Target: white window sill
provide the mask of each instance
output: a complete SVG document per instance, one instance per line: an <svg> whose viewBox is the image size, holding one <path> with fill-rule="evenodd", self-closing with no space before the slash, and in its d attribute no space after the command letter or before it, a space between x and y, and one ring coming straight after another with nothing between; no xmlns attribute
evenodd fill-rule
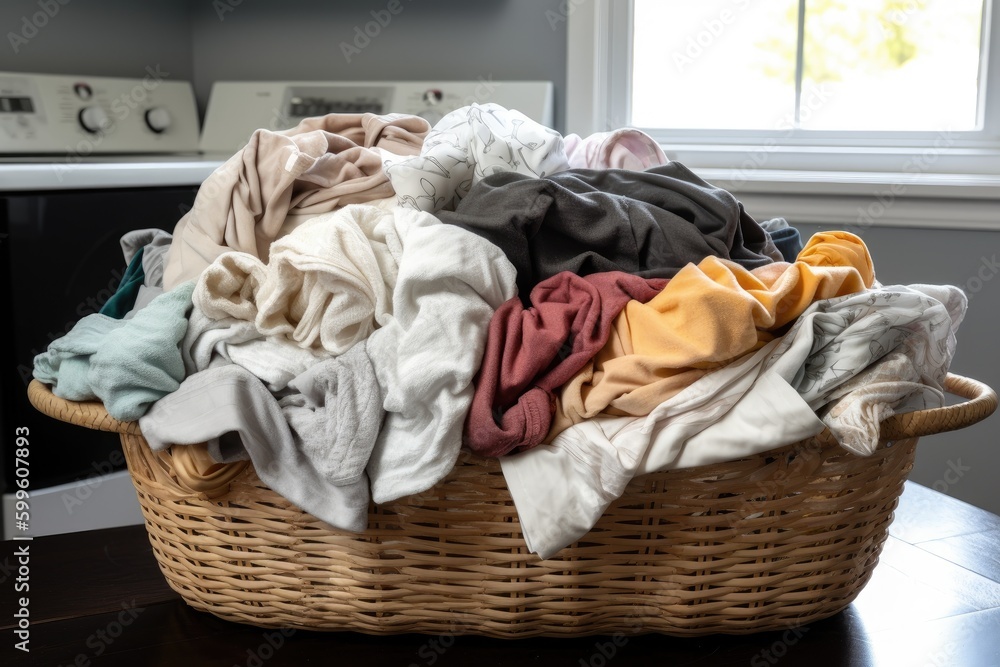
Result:
<svg viewBox="0 0 1000 667"><path fill-rule="evenodd" d="M691 167L705 179L734 192L785 194L793 194L874 196L887 193L900 197L917 198L1000 199L1000 176L979 174L904 173L759 169L751 171L732 169Z"/></svg>
<svg viewBox="0 0 1000 667"><path fill-rule="evenodd" d="M692 166L693 171L710 183L730 191L740 199L749 213L759 221L774 217L784 217L792 224L820 224L857 232L870 227L911 227L945 229L1000 230L1000 176L981 174L898 173L759 169L750 171L737 169L701 168Z"/></svg>

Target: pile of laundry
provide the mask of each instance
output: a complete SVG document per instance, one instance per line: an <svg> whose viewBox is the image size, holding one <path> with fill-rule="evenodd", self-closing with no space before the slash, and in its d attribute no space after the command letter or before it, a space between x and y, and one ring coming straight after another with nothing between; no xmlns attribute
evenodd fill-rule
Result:
<svg viewBox="0 0 1000 667"><path fill-rule="evenodd" d="M363 531L370 502L385 503L434 487L454 467L462 448L499 459L529 547L544 559L584 535L637 474L731 460L798 442L827 428L847 450L864 457L878 446L880 421L894 414L945 404L942 390L968 300L953 286L878 284L866 244L846 231L816 233L803 246L799 232L780 218L757 224L737 199L666 156L648 135L631 127L585 137L561 134L496 104L474 104L449 113L435 127L412 115L336 114L304 120L290 131L255 131L247 145L209 176L174 231L138 230L121 239L128 268L116 295L35 359L34 375L64 399L102 401L113 418L137 421L152 449L195 452L212 467L250 459L261 480L295 504L340 530Z"/></svg>

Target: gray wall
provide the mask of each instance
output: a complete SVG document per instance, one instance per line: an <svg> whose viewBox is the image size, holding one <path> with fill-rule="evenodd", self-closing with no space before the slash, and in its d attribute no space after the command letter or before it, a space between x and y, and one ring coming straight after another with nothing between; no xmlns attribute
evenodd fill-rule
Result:
<svg viewBox="0 0 1000 667"><path fill-rule="evenodd" d="M1000 232L980 231L869 227L860 234L870 249L879 282L884 284L911 283L949 284L962 287L970 298L968 313L958 332L958 348L952 367L953 372L983 381L995 389L1000 389L1000 322L1000 278L994 265L1000 258ZM1000 433L1000 416L994 415L978 424L961 430L923 437L918 444L916 463L910 479L994 512L1000 514ZM817 230L844 228L840 226L796 225L805 239Z"/></svg>
<svg viewBox="0 0 1000 667"><path fill-rule="evenodd" d="M545 80L554 81L556 129L563 128L566 69L566 20L560 13L560 0L398 0L397 14L386 13L391 0L287 0L280 2L257 0L73 0L62 6L58 0L44 0L60 9L15 53L6 34L21 32L24 20L41 11L37 0L4 0L0 5L0 27L5 38L0 47L0 71L142 77L146 66L158 64L174 78L192 81L203 114L213 80L397 80L442 79ZM346 58L340 43L353 44L356 29L372 21L372 11L391 18L360 52Z"/></svg>
<svg viewBox="0 0 1000 667"><path fill-rule="evenodd" d="M562 100L566 76L566 22L547 18L559 12L560 0L489 0L474 2L463 0L398 0L400 9L360 52L345 57L341 43L352 44L356 37L355 29L373 20L372 11L384 13L391 0L343 0L335 3L321 0L291 0L279 3L260 0L244 0L227 12L218 12L218 4L205 0L192 5L195 89L203 110L213 80L404 80L437 79L549 80L555 82L555 114L557 129L562 127L564 115Z"/></svg>
<svg viewBox="0 0 1000 667"><path fill-rule="evenodd" d="M187 3L168 0L75 0L64 5L55 0L46 0L45 5L50 7L51 18L44 14L37 0L4 0L0 5L0 71L142 78L146 67L157 65L173 79L190 80L194 77L190 12ZM27 42L12 44L9 33L28 38Z"/></svg>

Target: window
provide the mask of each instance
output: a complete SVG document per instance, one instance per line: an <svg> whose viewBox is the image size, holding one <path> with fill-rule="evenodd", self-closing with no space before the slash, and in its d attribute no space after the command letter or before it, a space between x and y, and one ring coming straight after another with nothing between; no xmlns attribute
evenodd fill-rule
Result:
<svg viewBox="0 0 1000 667"><path fill-rule="evenodd" d="M765 155L766 169L907 172L915 154L932 151L921 167L921 172L1000 174L1000 22L990 0L701 0L694 4L677 0L592 0L570 15L568 131L595 131L628 125L641 127L657 138L672 156L696 167L735 168L745 163L748 152Z"/></svg>

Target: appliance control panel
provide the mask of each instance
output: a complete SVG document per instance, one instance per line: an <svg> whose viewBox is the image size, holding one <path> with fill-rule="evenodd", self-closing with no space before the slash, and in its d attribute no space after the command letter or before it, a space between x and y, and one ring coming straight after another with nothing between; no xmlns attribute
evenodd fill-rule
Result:
<svg viewBox="0 0 1000 667"><path fill-rule="evenodd" d="M197 153L199 138L199 123L194 94L190 82L170 80L158 67L148 67L146 77L136 79L62 75L27 74L0 72L0 155L38 155L61 154L70 159L97 155L122 154Z"/></svg>
<svg viewBox="0 0 1000 667"><path fill-rule="evenodd" d="M243 146L255 130L261 128L277 131L291 128L304 118L332 113L403 113L423 116L432 126L449 112L472 103L494 102L518 111L550 128L553 122L553 83L544 81L497 81L482 79L476 81L344 82L217 82L213 85L201 138L201 150L206 153L232 154Z"/></svg>

